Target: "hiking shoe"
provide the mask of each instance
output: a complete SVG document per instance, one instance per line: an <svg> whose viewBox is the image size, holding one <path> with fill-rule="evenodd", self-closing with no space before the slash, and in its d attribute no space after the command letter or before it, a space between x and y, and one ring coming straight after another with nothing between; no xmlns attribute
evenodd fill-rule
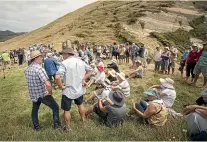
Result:
<svg viewBox="0 0 207 142"><path fill-rule="evenodd" d="M33 129L35 131L41 131L39 130L43 127L39 126L34 126Z"/></svg>

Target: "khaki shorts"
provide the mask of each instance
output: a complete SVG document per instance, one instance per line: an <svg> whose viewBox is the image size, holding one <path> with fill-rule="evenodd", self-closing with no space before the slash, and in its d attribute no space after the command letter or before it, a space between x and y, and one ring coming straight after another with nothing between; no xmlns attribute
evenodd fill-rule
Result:
<svg viewBox="0 0 207 142"><path fill-rule="evenodd" d="M194 69L194 74L196 75L200 75L201 72L203 76L206 77L207 77L207 66L201 66L197 64L196 65Z"/></svg>
<svg viewBox="0 0 207 142"><path fill-rule="evenodd" d="M175 60L172 60L171 63L171 68L175 68Z"/></svg>

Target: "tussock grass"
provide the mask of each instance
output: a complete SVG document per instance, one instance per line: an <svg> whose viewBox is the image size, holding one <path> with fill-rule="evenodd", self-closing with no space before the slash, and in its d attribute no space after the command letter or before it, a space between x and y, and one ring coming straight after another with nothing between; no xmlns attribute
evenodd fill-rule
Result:
<svg viewBox="0 0 207 142"><path fill-rule="evenodd" d="M164 141L169 140L187 140L186 135L182 133L182 129L187 127L183 118L175 119L169 116L168 121L165 127L152 128L139 122L136 116L126 120L122 127L116 128L108 128L100 124L97 117L94 113L90 119L83 124L80 119L77 108L73 103L71 114L72 115L71 126L73 130L71 133L65 133L60 130L53 130L52 125L52 111L48 107L41 105L39 112L39 117L40 123L44 128L39 132L35 132L32 130L31 113L32 104L28 96L28 92L26 82L24 75L25 66L21 67L17 67L17 66L7 71L6 79L1 79L0 84L1 91L0 94L0 113L1 118L0 121L0 140L26 140L30 141L35 140L80 140L82 141L103 140L107 141L112 140L136 141L141 140L160 140ZM159 84L159 77L168 77L153 73L151 69L145 72L145 77L142 79L130 79L131 95L126 101L128 111L131 107L132 102L137 102L144 97L142 92L154 84ZM169 76L175 80L175 86L177 93L177 98L175 102L174 109L180 113L183 109L183 105L190 103L194 103L195 99L199 96L200 88L191 87L184 82L178 75L174 76ZM54 90L53 96L60 106L61 95L59 90ZM122 72L128 73L130 65L123 64L120 66ZM87 94L91 92L96 87L92 86L93 87L87 90ZM4 78L1 71L0 78ZM60 112L62 116L62 109Z"/></svg>

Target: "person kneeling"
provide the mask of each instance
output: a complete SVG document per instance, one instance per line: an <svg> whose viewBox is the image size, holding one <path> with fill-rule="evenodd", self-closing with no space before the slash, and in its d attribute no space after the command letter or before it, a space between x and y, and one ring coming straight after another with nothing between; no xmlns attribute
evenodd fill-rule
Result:
<svg viewBox="0 0 207 142"><path fill-rule="evenodd" d="M86 113L86 117L92 113L93 112L94 112L99 116L101 120L105 125L110 127L113 126L117 127L123 123L123 120L126 114L126 108L124 96L122 92L120 91L111 91L109 95L109 99L99 99L98 103L97 103L89 108Z"/></svg>
<svg viewBox="0 0 207 142"><path fill-rule="evenodd" d="M156 93L152 90L148 90L143 93L147 95L147 98L148 102L144 101L140 101L140 103L133 104L132 109L130 113L134 113L136 114L145 120L148 124L156 126L161 126L165 125L165 124L167 120L167 110L162 100L158 100L158 97Z"/></svg>

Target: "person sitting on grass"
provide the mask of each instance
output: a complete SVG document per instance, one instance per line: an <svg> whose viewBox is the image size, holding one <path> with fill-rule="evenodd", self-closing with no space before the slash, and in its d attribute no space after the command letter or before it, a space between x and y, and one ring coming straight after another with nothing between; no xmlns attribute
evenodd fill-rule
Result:
<svg viewBox="0 0 207 142"><path fill-rule="evenodd" d="M90 87L93 83L98 84L102 84L104 81L106 76L105 75L104 69L104 65L102 61L98 60L100 61L98 64L97 69L98 71L96 71L96 67L94 67L95 71L96 72L97 72L95 78L95 80L88 83L88 87Z"/></svg>
<svg viewBox="0 0 207 142"><path fill-rule="evenodd" d="M117 127L123 124L124 120L123 120L126 115L126 107L125 103L124 94L120 91L116 90L118 91L111 91L109 95L109 99L100 99L99 98L98 103L96 103L90 107L89 108L86 113L86 117L88 117L91 113L95 112L99 117L101 121L104 124L109 127L113 127L113 126Z"/></svg>
<svg viewBox="0 0 207 142"><path fill-rule="evenodd" d="M176 98L176 92L174 86L173 87L174 81L170 78L165 78L167 79L160 78L160 81L161 85L154 85L151 87L150 88L150 89L155 88L158 90L160 99L162 99L167 108L171 108L173 105Z"/></svg>
<svg viewBox="0 0 207 142"><path fill-rule="evenodd" d="M108 73L109 74L107 78L110 82L112 82L117 81L116 72L115 70L112 70L108 71Z"/></svg>
<svg viewBox="0 0 207 142"><path fill-rule="evenodd" d="M207 106L206 108L207 100L207 90L203 90L205 91L202 91L201 95L203 103L201 104L205 104L204 106L198 105L192 105L186 106L184 110L184 114L186 115L186 119L188 127L188 131L190 135L191 140L194 141L207 141Z"/></svg>
<svg viewBox="0 0 207 142"><path fill-rule="evenodd" d="M142 64L140 60L136 60L135 62L136 66L136 69L129 73L129 75L127 75L127 78L130 78L128 79L133 78L142 78L143 76L143 69Z"/></svg>
<svg viewBox="0 0 207 142"><path fill-rule="evenodd" d="M123 92L125 97L131 96L130 95L130 86L128 82L125 77L125 74L121 72L122 73L116 73L118 81L114 82L112 82L112 89L114 90L119 89Z"/></svg>
<svg viewBox="0 0 207 142"><path fill-rule="evenodd" d="M95 81L97 77L98 71L97 67L96 67L95 63L92 63L91 66L93 70L91 76L91 77L88 83L87 84L88 87L90 87Z"/></svg>
<svg viewBox="0 0 207 142"><path fill-rule="evenodd" d="M143 93L148 96L147 97L148 102L142 100L140 103L133 103L132 108L133 109L129 112L130 116L132 114L136 114L143 119L149 124L153 126L161 126L165 125L165 124L167 120L167 110L165 106L163 101L158 99L158 96L155 91L151 90L148 90Z"/></svg>
<svg viewBox="0 0 207 142"><path fill-rule="evenodd" d="M92 100L99 99L103 99L108 98L109 94L110 93L112 89L111 88L111 82L107 79L106 78L103 84L104 88L96 91L92 92L88 99L85 101L86 103Z"/></svg>
<svg viewBox="0 0 207 142"><path fill-rule="evenodd" d="M112 63L111 64L107 64L107 68L111 68L112 69L119 73L120 73L119 67L118 67L116 59L111 60Z"/></svg>

